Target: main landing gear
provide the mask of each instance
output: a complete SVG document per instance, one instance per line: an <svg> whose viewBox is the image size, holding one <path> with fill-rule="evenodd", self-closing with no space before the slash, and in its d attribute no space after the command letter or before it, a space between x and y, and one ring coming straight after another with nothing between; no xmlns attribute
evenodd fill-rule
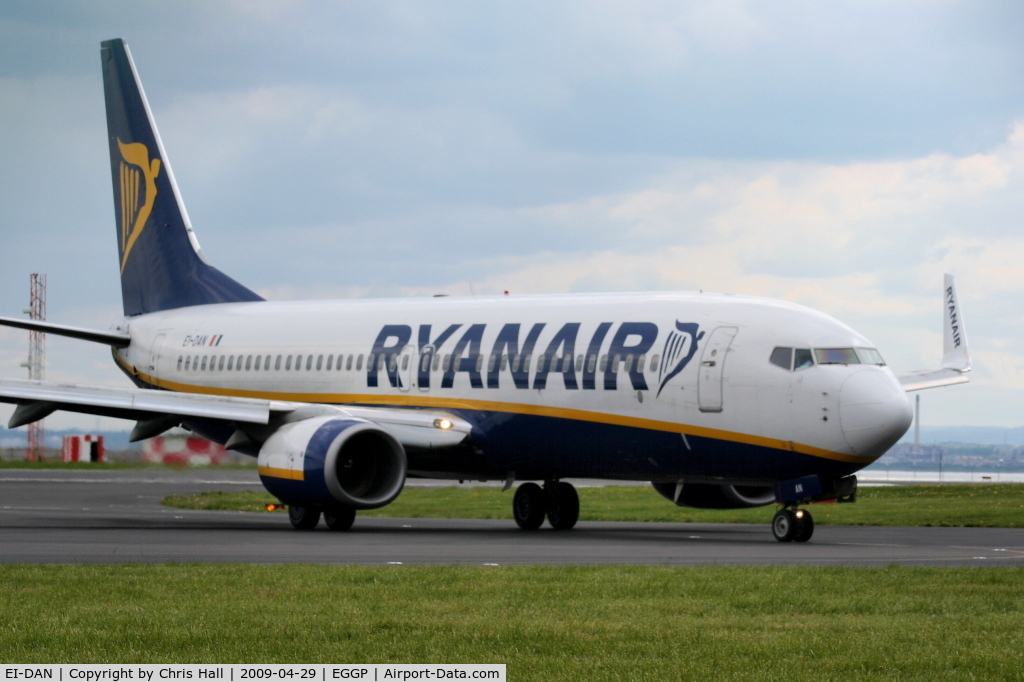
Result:
<svg viewBox="0 0 1024 682"><path fill-rule="evenodd" d="M579 517L579 500L575 488L569 483L557 481L546 481L543 488L532 482L524 483L517 488L513 501L513 515L518 526L524 530L536 530L543 524L545 517L555 530L568 530L574 527Z"/></svg>
<svg viewBox="0 0 1024 682"><path fill-rule="evenodd" d="M786 507L778 511L774 516L771 527L774 537L781 542L807 542L813 534L814 528L813 518L808 511L795 507Z"/></svg>
<svg viewBox="0 0 1024 682"><path fill-rule="evenodd" d="M302 530L310 530L315 528L318 524L322 515L327 527L334 531L342 531L350 529L353 524L357 511L351 507L340 506L321 509L316 507L306 507L288 506L289 519L294 529Z"/></svg>

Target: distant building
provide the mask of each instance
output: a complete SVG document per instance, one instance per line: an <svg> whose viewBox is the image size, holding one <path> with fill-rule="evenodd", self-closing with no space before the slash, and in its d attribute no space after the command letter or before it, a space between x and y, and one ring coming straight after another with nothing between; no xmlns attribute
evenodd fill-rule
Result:
<svg viewBox="0 0 1024 682"><path fill-rule="evenodd" d="M101 463L106 461L104 446L104 437L100 435L64 435L62 446L62 462L94 462Z"/></svg>
<svg viewBox="0 0 1024 682"><path fill-rule="evenodd" d="M143 462L158 463L182 466L195 465L223 464L229 461L230 453L222 446L182 430L175 429L160 436L149 439L145 444L143 454Z"/></svg>

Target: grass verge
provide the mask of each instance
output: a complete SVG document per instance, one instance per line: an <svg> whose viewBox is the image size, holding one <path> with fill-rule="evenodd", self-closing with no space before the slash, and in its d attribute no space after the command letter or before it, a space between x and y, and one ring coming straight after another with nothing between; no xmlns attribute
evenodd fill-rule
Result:
<svg viewBox="0 0 1024 682"><path fill-rule="evenodd" d="M973 484L961 485L898 486L861 488L856 504L821 504L809 506L817 524L977 527L1024 527L1024 484ZM610 486L579 489L582 520L637 521L764 523L770 520L775 507L733 510L704 510L676 507L647 486ZM460 518L511 519L512 491L503 493L497 488L471 487L443 487L439 488L406 488L395 502L381 509L360 512L360 515L399 518ZM163 503L178 508L264 511L265 505L277 501L268 492L218 492L167 497Z"/></svg>
<svg viewBox="0 0 1024 682"><path fill-rule="evenodd" d="M620 567L357 567L213 565L128 566L7 566L0 601L0 661L24 663L156 662L399 663L507 663L509 680L667 679L807 680L852 679L1020 679L1024 642L1024 569L716 567L710 568Z"/></svg>

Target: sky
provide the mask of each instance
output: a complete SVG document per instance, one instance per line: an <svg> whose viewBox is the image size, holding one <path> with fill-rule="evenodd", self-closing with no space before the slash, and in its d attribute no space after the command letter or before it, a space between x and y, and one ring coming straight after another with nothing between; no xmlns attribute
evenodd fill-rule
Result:
<svg viewBox="0 0 1024 682"><path fill-rule="evenodd" d="M871 339L896 372L937 367L941 355L942 273L956 274L974 365L970 384L922 392L922 424L1021 427L1024 415L1024 3L979 0L711 2L302 2L292 1L68 2L5 0L0 10L0 315L22 316L33 271L48 275L48 321L107 329L121 314L113 199L106 146L99 42L120 36L130 47L203 252L218 268L269 299L678 290L720 291L785 299L829 313ZM127 387L104 346L48 336L46 379ZM0 377L26 377L27 332L0 327ZM127 423L59 413L46 420L51 428L127 427Z"/></svg>

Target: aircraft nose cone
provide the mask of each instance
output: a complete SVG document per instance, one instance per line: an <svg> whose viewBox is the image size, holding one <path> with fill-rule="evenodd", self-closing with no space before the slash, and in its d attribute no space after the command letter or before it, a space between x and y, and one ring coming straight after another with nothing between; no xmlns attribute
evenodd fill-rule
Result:
<svg viewBox="0 0 1024 682"><path fill-rule="evenodd" d="M866 369L850 375L841 386L840 397L840 424L846 440L855 453L862 456L879 457L898 441L911 425L913 417L911 405L904 390L893 378L883 371Z"/></svg>

